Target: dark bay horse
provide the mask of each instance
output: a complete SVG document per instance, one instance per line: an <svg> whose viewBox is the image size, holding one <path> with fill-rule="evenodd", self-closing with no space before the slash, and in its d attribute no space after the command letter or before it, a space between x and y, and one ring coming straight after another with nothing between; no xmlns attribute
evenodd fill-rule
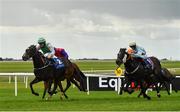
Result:
<svg viewBox="0 0 180 112"><path fill-rule="evenodd" d="M36 46L34 45L30 45L32 46L28 47L22 57L24 61L25 61L32 57L33 61L34 69L34 73L36 77L35 78L30 84L30 86L32 94L36 95L38 96L39 94L35 92L33 88L33 84L37 83L41 81L44 81L45 83L45 87L43 97L43 99L48 88L48 91L50 91L50 86L54 81L54 88L52 93L51 91L51 96L54 93L58 85L63 95L67 98L67 96L64 91L61 82L62 80L67 79L67 84L66 88L70 88L67 86L71 85L70 82L74 83L80 90L81 88L75 80L74 77L75 70L69 60L63 59L63 63L64 61L66 63L64 68L59 69L55 69L55 68L48 59L43 56L40 52L36 50Z"/></svg>
<svg viewBox="0 0 180 112"><path fill-rule="evenodd" d="M125 90L127 90L131 82L136 82L140 85L141 91L142 95L143 93L144 98L151 99L146 93L145 93L148 87L153 84L154 85L155 85L157 93L158 93L158 97L160 97L159 89L157 85L158 83L158 79L157 79L161 73L161 67L160 63L158 59L154 57L151 57L151 61L152 60L154 64L154 68L152 72L147 72L144 68L144 66L140 63L142 62L138 62L132 58L131 57L126 51L126 48L121 48L119 52L117 58L116 63L119 67L122 64L124 64L125 68L125 77L126 85ZM124 88L124 83L122 83L121 89L121 93Z"/></svg>

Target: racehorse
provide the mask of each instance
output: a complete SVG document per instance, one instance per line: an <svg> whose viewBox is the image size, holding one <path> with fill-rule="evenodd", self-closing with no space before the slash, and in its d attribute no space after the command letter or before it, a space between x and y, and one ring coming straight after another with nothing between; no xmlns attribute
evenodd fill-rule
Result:
<svg viewBox="0 0 180 112"><path fill-rule="evenodd" d="M172 88L177 94L178 91L174 83L175 76L172 75L167 68L162 68L161 72L162 70L162 78L161 79L163 80L159 80L159 85L158 83L159 86L158 87L162 88L160 87L164 86L166 91L167 91L168 95L170 95L170 92L168 87L171 83L172 87ZM143 94L141 93L137 96L139 97ZM153 88L153 85L152 86Z"/></svg>
<svg viewBox="0 0 180 112"><path fill-rule="evenodd" d="M56 92L55 91L58 85L63 95L67 98L68 98L63 89L61 82L62 80L67 79L67 83L67 87L65 88L69 88L68 85L72 85L68 83L72 82L73 83L80 89L82 88L78 85L73 76L74 76L75 70L72 65L71 62L66 59L62 59L65 64L65 67L60 69L55 69L54 65L46 58L43 56L41 52L37 51L36 46L34 45L30 45L32 46L28 47L22 57L23 60L25 61L31 58L31 56L33 60L34 70L35 78L30 84L31 91L33 95L39 96L39 94L35 92L33 88L33 84L37 83L41 81L44 81L45 87L43 97L43 99L48 88L48 91L50 91L50 86L54 81L54 87L52 92L48 92L52 94Z"/></svg>
<svg viewBox="0 0 180 112"><path fill-rule="evenodd" d="M144 98L151 99L151 97L150 97L145 93L148 87L153 84L155 85L158 97L160 97L159 89L157 85L158 83L158 78L160 77L161 71L161 67L160 63L158 59L154 57L150 57L154 65L153 69L152 71L148 71L144 69L144 67L141 62L139 62L135 60L126 52L126 48L121 48L119 52L117 58L116 63L119 67L122 64L124 64L125 68L125 80L127 83L125 89L126 90L128 90L128 85L129 87L130 83L135 81L136 82L140 85L141 91L142 95L143 93ZM124 88L124 83L122 83L121 90L120 94Z"/></svg>

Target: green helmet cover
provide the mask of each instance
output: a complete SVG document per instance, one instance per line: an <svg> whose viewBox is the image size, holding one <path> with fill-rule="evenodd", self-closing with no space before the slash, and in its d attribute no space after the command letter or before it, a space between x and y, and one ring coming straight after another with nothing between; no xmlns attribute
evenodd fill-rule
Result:
<svg viewBox="0 0 180 112"><path fill-rule="evenodd" d="M38 42L39 44L44 43L47 41L42 37L41 36L38 40Z"/></svg>

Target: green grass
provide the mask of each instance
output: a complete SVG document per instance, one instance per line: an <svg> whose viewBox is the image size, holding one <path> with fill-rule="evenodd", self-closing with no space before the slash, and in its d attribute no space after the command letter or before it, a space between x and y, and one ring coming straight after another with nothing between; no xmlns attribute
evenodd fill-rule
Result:
<svg viewBox="0 0 180 112"><path fill-rule="evenodd" d="M18 61L16 62L12 61L14 62L8 61L4 61L6 62L1 61L3 62L0 62L0 72L32 72L33 70L33 66L32 62L26 61L28 62L22 61Z"/></svg>
<svg viewBox="0 0 180 112"><path fill-rule="evenodd" d="M102 61L98 60L100 61L94 60L96 61L78 61L74 62L82 69L80 70L114 70L116 67L115 61L111 60L113 61Z"/></svg>
<svg viewBox="0 0 180 112"><path fill-rule="evenodd" d="M118 95L117 92L111 91L91 91L89 96L86 93L80 92L75 88L70 88L67 92L68 97L69 95L69 99L60 100L59 95L59 94L54 95L52 99L48 101L44 100L41 100L43 88L42 90L43 84L41 83L35 85L35 91L39 92L40 96L39 97L32 95L29 88L25 89L24 84L22 83L18 83L18 96L14 96L14 84L2 83L0 83L0 111L5 110L9 110L10 111L14 110L21 111L26 110L31 111L29 110L40 111L51 111L55 110L57 111L61 110L64 111L66 110L75 111L79 110L84 111L116 111L123 110L130 111L128 110L139 111L147 111L147 110L151 111L155 110L172 111L176 111L180 110L180 94L178 93L173 93L169 96L166 92L162 91L161 92L162 97L161 98L157 98L155 92L149 92L149 94L152 98L153 99L149 101L143 98L137 98L137 94L140 92L136 92L131 95L128 94Z"/></svg>
<svg viewBox="0 0 180 112"><path fill-rule="evenodd" d="M162 66L168 68L180 68L180 61L161 61Z"/></svg>
<svg viewBox="0 0 180 112"><path fill-rule="evenodd" d="M18 84L18 95L16 98L14 95L14 83L8 84L8 77L0 77L0 111L4 110L9 111L15 110L20 111L28 110L27 111L35 110L33 111L51 111L56 110L56 111L60 110L64 111L67 110L74 111L78 110L87 111L116 111L123 110L130 111L128 110L139 111L148 111L146 110L152 111L156 110L167 111L176 111L180 110L180 93L174 93L169 96L165 91L161 91L162 98L157 98L155 92L149 92L149 95L153 97L151 101L149 101L143 98L137 98L138 91L132 94L133 95L125 94L121 95L117 95L117 92L111 91L91 91L89 96L85 93L77 91L77 88L70 88L67 92L68 97L69 95L69 100L60 100L59 94L55 95L50 101L43 100L41 99L43 90L43 83L35 84L34 88L40 95L39 97L32 95L29 87L25 90L25 85L22 81L23 81L23 77L18 77L18 81L22 82ZM81 70L114 70L116 67L114 61L76 61ZM32 62L0 62L0 72L32 72L33 67ZM166 61L168 62L162 62L162 66L170 68L176 68L180 68L180 62L172 62ZM180 70L178 69L175 73L180 74ZM32 76L28 81L32 80Z"/></svg>
<svg viewBox="0 0 180 112"><path fill-rule="evenodd" d="M115 60L86 60L88 61L80 60L81 61L77 60L79 61L74 61L80 68L80 69L84 71L85 70L92 70L90 71L99 70L109 70L114 71L116 68L117 67L115 63ZM32 62L26 62L20 61L22 62L0 62L0 72L32 72L33 70L33 66ZM162 61L161 63L163 67L170 68L180 68L180 61ZM180 69L178 69L174 71L171 71L172 73L177 75L180 74ZM123 69L123 66L122 67Z"/></svg>

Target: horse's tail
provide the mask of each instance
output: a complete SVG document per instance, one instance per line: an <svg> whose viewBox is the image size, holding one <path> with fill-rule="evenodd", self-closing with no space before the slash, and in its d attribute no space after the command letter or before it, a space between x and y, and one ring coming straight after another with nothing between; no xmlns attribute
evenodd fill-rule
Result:
<svg viewBox="0 0 180 112"><path fill-rule="evenodd" d="M171 74L169 70L166 68L162 68L162 72L163 76L164 77L166 81L170 82L171 81L176 78L175 77L175 76Z"/></svg>
<svg viewBox="0 0 180 112"><path fill-rule="evenodd" d="M172 87L175 92L178 92L178 90L174 82L175 76L171 74L169 70L166 68L162 68L162 69L164 80L170 84L172 84Z"/></svg>
<svg viewBox="0 0 180 112"><path fill-rule="evenodd" d="M74 74L74 78L81 83L80 84L80 85L83 91L86 92L87 92L85 84L86 78L86 76L84 74L75 63L72 63L74 70L75 68Z"/></svg>
<svg viewBox="0 0 180 112"><path fill-rule="evenodd" d="M80 71L80 74L84 81L86 78L86 77L82 71Z"/></svg>
<svg viewBox="0 0 180 112"><path fill-rule="evenodd" d="M77 65L78 64L72 63L74 70L75 68L75 73L74 74L79 76L80 79L84 81L86 78L86 77L82 71L81 71Z"/></svg>

